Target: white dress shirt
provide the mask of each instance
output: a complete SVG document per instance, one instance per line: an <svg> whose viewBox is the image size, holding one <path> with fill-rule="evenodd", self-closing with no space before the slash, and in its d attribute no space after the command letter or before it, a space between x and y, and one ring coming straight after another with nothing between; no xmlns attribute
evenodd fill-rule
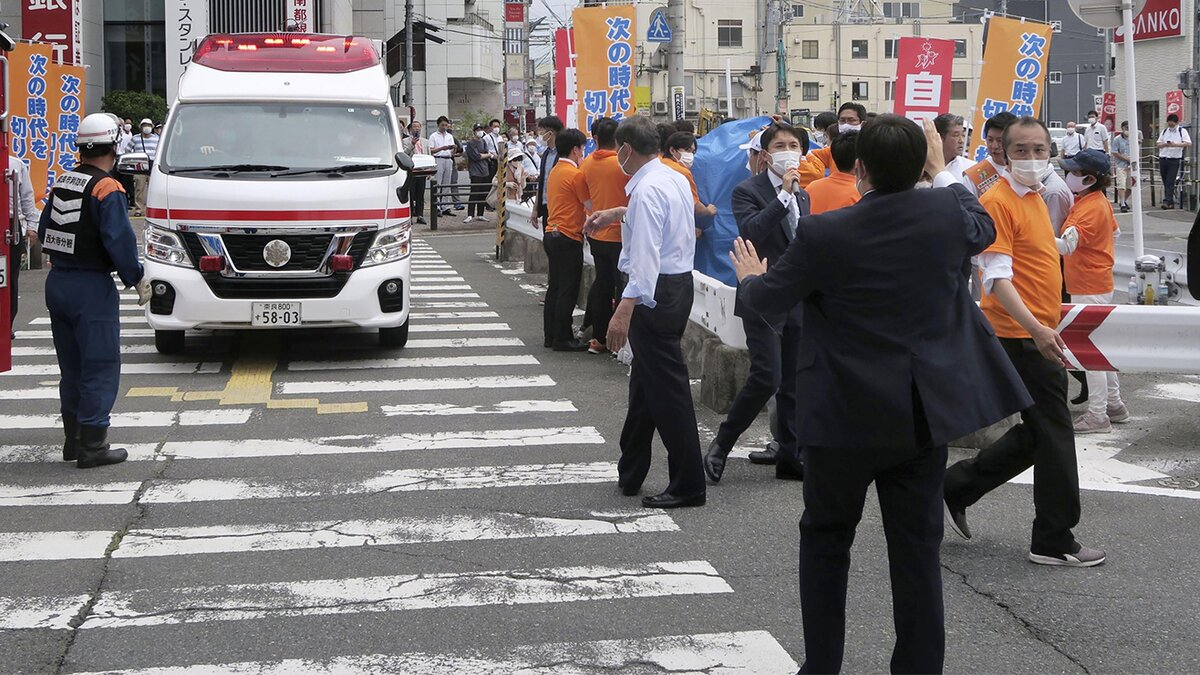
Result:
<svg viewBox="0 0 1200 675"><path fill-rule="evenodd" d="M1109 134L1107 128L1098 122L1085 127L1083 142L1084 149L1093 149L1105 151L1105 144L1109 139Z"/></svg>
<svg viewBox="0 0 1200 675"><path fill-rule="evenodd" d="M1190 142L1191 140L1186 129L1177 125L1175 128L1167 127L1162 130L1157 142L1178 142L1176 143ZM1166 147L1162 148L1158 148L1158 154L1160 158L1173 158L1178 159L1183 157L1184 147Z"/></svg>
<svg viewBox="0 0 1200 675"><path fill-rule="evenodd" d="M962 181L965 170L973 166L973 163L964 156L959 155L946 164L945 168L956 181Z"/></svg>
<svg viewBox="0 0 1200 675"><path fill-rule="evenodd" d="M788 210L788 224L791 231L791 237L794 238L799 219L798 205L794 193L790 193L782 189L783 185L782 178L773 171L768 169L769 178L773 186L777 192L777 198Z"/></svg>
<svg viewBox="0 0 1200 675"><path fill-rule="evenodd" d="M12 195L12 199L17 202L19 218L23 221L25 232L36 234L40 217L40 213L36 207L28 167L24 161L16 157L10 156L9 169L14 176L17 187L17 194Z"/></svg>
<svg viewBox="0 0 1200 675"><path fill-rule="evenodd" d="M621 297L637 299L641 305L652 309L657 305L654 298L659 274L685 274L693 270L695 251L695 228L694 205L689 184L684 177L655 158L642 167L631 177L626 186L629 203L625 220L622 224L622 249L617 267L629 277Z"/></svg>
<svg viewBox="0 0 1200 675"><path fill-rule="evenodd" d="M1074 204L1074 196L1062 177L1052 169L1042 181L1043 188L1039 192L1047 206L1051 218L1051 222L1055 236L1059 235L1061 228Z"/></svg>
<svg viewBox="0 0 1200 675"><path fill-rule="evenodd" d="M1074 134L1068 133L1064 135L1061 143L1060 154L1064 157L1071 157L1079 152L1083 149L1083 137L1077 130Z"/></svg>
<svg viewBox="0 0 1200 675"><path fill-rule="evenodd" d="M438 130L429 136L429 145L430 149L437 148L444 146L453 146L457 144L452 133L439 131ZM434 153L434 156L440 158L451 158L453 154L453 148Z"/></svg>

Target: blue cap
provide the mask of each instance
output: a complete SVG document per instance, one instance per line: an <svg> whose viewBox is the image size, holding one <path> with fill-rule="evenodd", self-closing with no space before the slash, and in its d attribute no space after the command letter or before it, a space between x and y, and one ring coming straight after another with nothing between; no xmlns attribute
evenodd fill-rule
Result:
<svg viewBox="0 0 1200 675"><path fill-rule="evenodd" d="M1070 158L1060 159L1060 167L1066 171L1073 171L1077 170L1090 173L1105 174L1110 173L1110 160L1107 154L1097 149L1089 149L1078 153Z"/></svg>

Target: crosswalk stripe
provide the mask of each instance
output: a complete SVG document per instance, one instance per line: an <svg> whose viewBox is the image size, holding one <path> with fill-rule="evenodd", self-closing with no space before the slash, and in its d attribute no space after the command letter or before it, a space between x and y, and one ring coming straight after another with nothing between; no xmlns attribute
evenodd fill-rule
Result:
<svg viewBox="0 0 1200 675"><path fill-rule="evenodd" d="M52 347L33 347L21 346L12 348L12 357L52 357L56 355L56 350ZM146 344L124 344L119 347L122 354L147 354L156 353L156 349L154 345Z"/></svg>
<svg viewBox="0 0 1200 675"><path fill-rule="evenodd" d="M120 369L122 375L146 374L169 375L200 374L207 374L220 373L222 363L194 362L160 362L158 363L122 363ZM0 372L0 376L42 376L53 375L57 376L60 372L57 364L24 364L14 366L8 372Z"/></svg>
<svg viewBox="0 0 1200 675"><path fill-rule="evenodd" d="M522 339L514 337L466 337L462 338L438 338L410 339L404 349L435 348L443 348L452 349L457 348L525 346Z"/></svg>
<svg viewBox="0 0 1200 675"><path fill-rule="evenodd" d="M506 331L511 330L510 326L506 323L475 323L453 324L423 324L418 322L410 325L409 329L410 333L435 332L469 332L492 331Z"/></svg>
<svg viewBox="0 0 1200 675"><path fill-rule="evenodd" d="M52 339L52 330L25 330L16 332L17 340L36 339ZM136 329L121 327L121 339L154 337L154 331L151 329Z"/></svg>
<svg viewBox="0 0 1200 675"><path fill-rule="evenodd" d="M420 320L444 319L483 318L499 318L498 312L492 311L460 311L438 312L417 312L415 311L410 314Z"/></svg>
<svg viewBox="0 0 1200 675"><path fill-rule="evenodd" d="M134 304L119 304L119 311L134 312L145 312L145 307Z"/></svg>
<svg viewBox="0 0 1200 675"><path fill-rule="evenodd" d="M571 427L500 429L476 431L451 431L401 434L379 437L362 435L305 439L258 439L215 441L169 441L163 444L161 454L183 459L212 459L302 455L381 453L428 450L496 448L514 448L553 445L588 444L602 444L605 440L593 426Z"/></svg>
<svg viewBox="0 0 1200 675"><path fill-rule="evenodd" d="M489 376L470 378L421 378L382 380L334 381L284 382L279 384L280 394L287 395L333 393L356 391L362 392L379 391L417 391L508 388L547 387L556 385L553 379L545 375L535 376Z"/></svg>
<svg viewBox="0 0 1200 675"><path fill-rule="evenodd" d="M356 547L584 536L678 531L678 527L669 515L637 509L579 515L536 516L516 513L497 513L474 515L445 515L391 519L341 520L133 529L126 533L111 554L113 558L136 558ZM0 532L0 562L94 559L102 557L116 533L111 531Z"/></svg>
<svg viewBox="0 0 1200 675"><path fill-rule="evenodd" d="M432 293L420 292L414 292L410 294L410 298L448 299L453 299L458 298L462 299L477 298L481 297L476 293L454 293L436 292Z"/></svg>
<svg viewBox="0 0 1200 675"><path fill-rule="evenodd" d="M442 266L436 265L422 265L418 268L414 268L411 273L414 277L421 276L437 276L453 271L451 267L447 265Z"/></svg>
<svg viewBox="0 0 1200 675"><path fill-rule="evenodd" d="M437 297L424 291L467 291L472 290L471 286L467 284L424 285L420 284L414 284L412 288L418 292L411 293L412 297Z"/></svg>
<svg viewBox="0 0 1200 675"><path fill-rule="evenodd" d="M730 593L734 591L708 561L692 560L621 566L584 566L324 579L165 589L157 588L101 593L79 630L87 630L250 620L388 612L458 607L505 606ZM0 600L0 628L16 629L66 628L70 617L68 608L80 609L79 596L63 598L34 597ZM252 606L247 606L246 598L253 598Z"/></svg>
<svg viewBox="0 0 1200 675"><path fill-rule="evenodd" d="M61 462L61 446L18 445L20 446L0 446L0 463L7 464L34 463L56 463ZM157 459L156 452L158 444L154 443L128 443L120 442L115 438L110 440L120 447L126 448L130 461L141 461ZM60 497L51 492L46 494L45 499L52 501ZM30 499L36 498L39 493L26 496ZM13 500L26 499L18 494ZM26 505L22 502L13 505ZM39 505L35 502L28 505ZM0 501L4 495L0 493Z"/></svg>
<svg viewBox="0 0 1200 675"><path fill-rule="evenodd" d="M476 415L509 414L537 412L577 412L577 409L570 400L514 400L499 402L493 405L480 405L462 406L445 403L382 405L382 412L388 416L415 415Z"/></svg>
<svg viewBox="0 0 1200 675"><path fill-rule="evenodd" d="M580 675L585 673L622 672L635 667L639 672L686 673L719 673L723 675L793 675L799 666L767 630L722 633L660 636L645 638L521 645L513 647L500 658L484 658L477 654L466 655L420 652L335 657L324 659L287 659L265 662L244 662L136 669L119 671L125 675L287 675L303 672L336 673L340 675L374 675L381 672L404 673L408 675L511 675L515 673L548 673L555 665L564 664L559 672Z"/></svg>
<svg viewBox="0 0 1200 675"><path fill-rule="evenodd" d="M454 302L456 301L442 302L437 301L429 302L419 302L412 302L412 308L465 308L486 307L489 305L485 302L479 301L470 301Z"/></svg>
<svg viewBox="0 0 1200 675"><path fill-rule="evenodd" d="M143 324L147 323L146 319L144 315L121 315L118 317L121 324ZM48 317L38 317L29 321L30 325L50 325L52 320Z"/></svg>
<svg viewBox="0 0 1200 675"><path fill-rule="evenodd" d="M480 356L409 357L399 358L325 361L299 361L290 363L287 368L290 371L317 371L355 369L420 368L431 367L479 367L536 365L540 363L537 358L531 355L485 355Z"/></svg>
<svg viewBox="0 0 1200 675"><path fill-rule="evenodd" d="M242 424L250 420L253 410L246 408L223 408L210 410L163 411L147 411L114 413L111 417L111 426L115 428L123 428L221 425ZM60 415L0 415L0 429L44 429L61 428Z"/></svg>
<svg viewBox="0 0 1200 675"><path fill-rule="evenodd" d="M140 485L138 482L117 482L105 484L70 484L29 486L25 485L0 485L0 505L5 507L120 504L126 504L133 500Z"/></svg>
<svg viewBox="0 0 1200 675"><path fill-rule="evenodd" d="M17 390L11 389L0 389L0 400L40 400L53 399L57 400L60 396L57 387L39 387L41 388L21 389Z"/></svg>
<svg viewBox="0 0 1200 675"><path fill-rule="evenodd" d="M459 276L440 276L436 277L423 277L412 279L411 289L415 290L434 290L438 287L431 286L431 284L451 283L460 284L464 284L465 280ZM458 286L450 290L462 290Z"/></svg>

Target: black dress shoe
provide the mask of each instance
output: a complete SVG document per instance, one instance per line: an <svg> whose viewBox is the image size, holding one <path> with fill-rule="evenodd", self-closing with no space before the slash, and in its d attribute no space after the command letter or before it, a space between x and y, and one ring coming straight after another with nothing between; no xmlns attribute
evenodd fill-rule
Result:
<svg viewBox="0 0 1200 675"><path fill-rule="evenodd" d="M775 477L782 480L789 480L804 481L804 470L802 464L795 464L791 462L780 462L776 464Z"/></svg>
<svg viewBox="0 0 1200 675"><path fill-rule="evenodd" d="M631 497L632 496L636 496L640 491L640 486L624 485L619 482L618 486L623 496Z"/></svg>
<svg viewBox="0 0 1200 675"><path fill-rule="evenodd" d="M643 497L642 502L643 507L652 508L661 508L665 509L685 507L700 506L704 505L706 501L706 494L702 492L698 494L689 496L676 496L665 492L658 495Z"/></svg>
<svg viewBox="0 0 1200 675"><path fill-rule="evenodd" d="M763 451L756 451L749 453L748 457L751 463L758 464L773 465L778 462L778 455L780 447L776 441L771 441Z"/></svg>
<svg viewBox="0 0 1200 675"><path fill-rule="evenodd" d="M703 464L705 472L709 479L714 483L718 483L722 477L726 462L730 449L723 449L715 439L709 446L705 455Z"/></svg>
<svg viewBox="0 0 1200 675"><path fill-rule="evenodd" d="M588 344L574 339L569 341L555 343L552 347L553 351L562 352L586 352L588 348Z"/></svg>
<svg viewBox="0 0 1200 675"><path fill-rule="evenodd" d="M551 348L553 345L553 341L548 338L544 340L544 347L547 348Z"/></svg>

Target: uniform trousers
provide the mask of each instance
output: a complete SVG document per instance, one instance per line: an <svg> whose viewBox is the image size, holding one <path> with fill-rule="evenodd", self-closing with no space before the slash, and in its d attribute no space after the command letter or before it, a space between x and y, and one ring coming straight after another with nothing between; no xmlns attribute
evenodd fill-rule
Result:
<svg viewBox="0 0 1200 675"><path fill-rule="evenodd" d="M543 246L548 258L548 285L543 311L545 342L550 346L569 342L574 338L573 325L573 312L578 299L583 265L583 243L555 231L546 231L543 238Z"/></svg>
<svg viewBox="0 0 1200 675"><path fill-rule="evenodd" d="M111 413L118 392L120 373L120 351L119 294L108 271L68 269L55 265L48 274L45 287L46 303L50 318L53 341L60 370L59 392L61 414L74 416L82 426L108 427Z"/></svg>
<svg viewBox="0 0 1200 675"><path fill-rule="evenodd" d="M10 300L10 331L15 324L15 319L18 311L19 299L18 285L22 258L28 246L26 239L22 239L20 243L10 246L10 251L7 270ZM22 234L25 229L21 228Z"/></svg>
<svg viewBox="0 0 1200 675"><path fill-rule="evenodd" d="M629 342L633 352L629 389L628 409L620 439L621 456L618 464L619 484L626 491L636 490L643 482L650 468L653 435L656 429L668 454L669 483L665 492L682 498L705 493L705 479L687 365L681 349L681 341L695 297L691 272L658 276L654 298L657 305L652 309L639 305L634 309L629 328Z"/></svg>

